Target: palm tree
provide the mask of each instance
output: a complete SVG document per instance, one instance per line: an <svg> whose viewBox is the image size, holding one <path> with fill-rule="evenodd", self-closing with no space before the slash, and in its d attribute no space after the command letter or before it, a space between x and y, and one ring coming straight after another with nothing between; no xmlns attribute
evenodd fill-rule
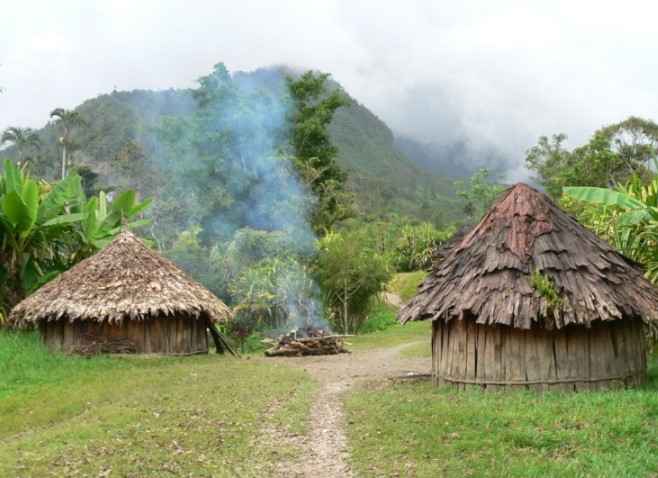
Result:
<svg viewBox="0 0 658 478"><path fill-rule="evenodd" d="M39 150L41 145L39 136L35 131L30 128L10 127L5 130L0 138L0 144L12 143L16 149L17 153L18 163L20 165L25 155L31 150Z"/></svg>
<svg viewBox="0 0 658 478"><path fill-rule="evenodd" d="M58 139L62 147L62 165L61 169L62 179L66 176L67 156L67 152L73 149L74 145L72 138L72 132L77 127L85 126L87 124L78 112L73 110L68 110L61 108L56 108L51 112L50 117L53 118L57 118L57 124L61 126L62 132L62 136Z"/></svg>

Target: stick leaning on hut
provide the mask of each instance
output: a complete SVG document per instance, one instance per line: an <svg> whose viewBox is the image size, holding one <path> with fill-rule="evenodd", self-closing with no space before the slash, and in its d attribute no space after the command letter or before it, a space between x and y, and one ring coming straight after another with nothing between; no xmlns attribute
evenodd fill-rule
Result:
<svg viewBox="0 0 658 478"><path fill-rule="evenodd" d="M77 353L156 353L174 355L191 355L208 352L207 329L211 331L218 352L233 351L216 328L216 324L230 320L232 316L230 309L207 289L190 278L172 262L160 256L129 231L124 231L102 251L84 260L43 287L17 305L10 314L10 322L18 327L34 325L40 329L44 341L51 349Z"/></svg>

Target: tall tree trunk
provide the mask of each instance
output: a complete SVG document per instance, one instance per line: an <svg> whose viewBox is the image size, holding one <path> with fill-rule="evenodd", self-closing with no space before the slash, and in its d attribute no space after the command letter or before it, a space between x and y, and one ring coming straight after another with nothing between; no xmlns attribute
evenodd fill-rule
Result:
<svg viewBox="0 0 658 478"><path fill-rule="evenodd" d="M62 152L61 173L61 179L64 179L66 175L66 161L67 157L66 152L66 146L64 143L62 146Z"/></svg>
<svg viewBox="0 0 658 478"><path fill-rule="evenodd" d="M349 334L348 307L348 292L347 279L345 279L344 282L344 291L343 310L344 332L346 335Z"/></svg>

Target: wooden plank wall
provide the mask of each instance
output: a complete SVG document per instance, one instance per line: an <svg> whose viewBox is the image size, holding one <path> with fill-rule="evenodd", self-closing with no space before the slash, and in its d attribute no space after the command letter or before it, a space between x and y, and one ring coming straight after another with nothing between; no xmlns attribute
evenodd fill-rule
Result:
<svg viewBox="0 0 658 478"><path fill-rule="evenodd" d="M70 323L62 320L51 322L41 322L40 331L44 342L52 350L74 353L81 348L95 341L99 342L114 339L128 339L139 354L153 353L171 355L188 355L208 352L208 341L206 329L207 323L205 319L194 319L183 317L176 318L160 318L141 320L127 320L119 324L109 324L105 322L77 321Z"/></svg>
<svg viewBox="0 0 658 478"><path fill-rule="evenodd" d="M432 348L433 352L433 382L438 385L449 384L462 388L473 387L494 390L509 388L533 389L540 391L571 391L613 389L640 385L646 378L646 342L643 324L638 320L626 320L610 322L594 322L591 328L570 326L558 331L549 331L542 329L521 330L501 325L491 326L478 325L472 320L454 320L446 324L442 321L434 321L433 326Z"/></svg>

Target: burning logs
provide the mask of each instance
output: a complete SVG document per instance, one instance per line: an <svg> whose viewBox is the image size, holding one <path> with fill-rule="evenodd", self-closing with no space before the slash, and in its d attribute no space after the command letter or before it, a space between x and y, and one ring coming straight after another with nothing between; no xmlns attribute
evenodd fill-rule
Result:
<svg viewBox="0 0 658 478"><path fill-rule="evenodd" d="M344 347L343 336L325 336L316 338L302 338L279 343L273 347L264 352L267 357L283 356L325 355L344 353L350 353Z"/></svg>
<svg viewBox="0 0 658 478"><path fill-rule="evenodd" d="M315 355L330 355L349 352L344 346L344 335L325 335L326 331L319 329L294 331L286 335L282 335L272 348L265 351L265 355L269 357L284 356L290 357L294 356ZM299 332L302 332L307 336L299 337ZM267 343L274 343L271 340Z"/></svg>

